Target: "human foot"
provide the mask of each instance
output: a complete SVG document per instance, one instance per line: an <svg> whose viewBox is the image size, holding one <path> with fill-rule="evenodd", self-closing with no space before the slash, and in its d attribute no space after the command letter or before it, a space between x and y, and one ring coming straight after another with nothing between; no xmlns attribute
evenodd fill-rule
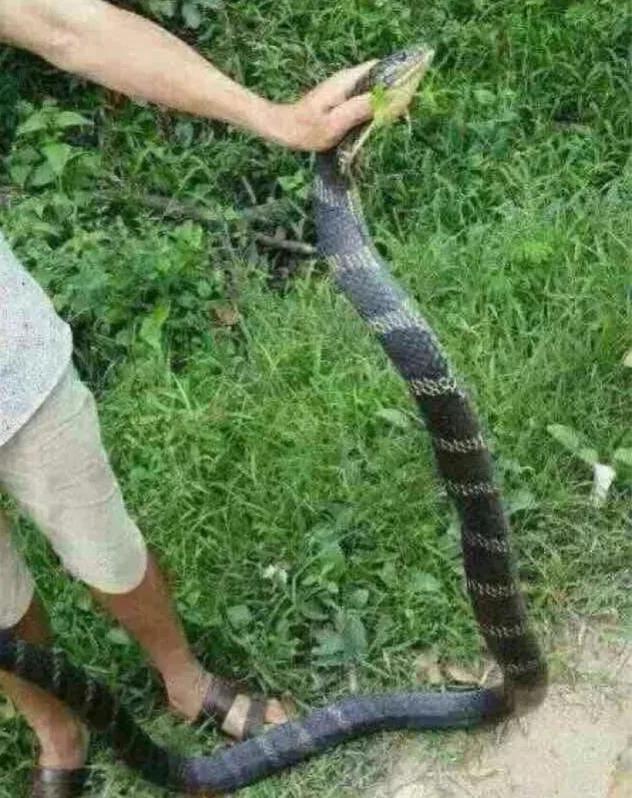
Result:
<svg viewBox="0 0 632 798"><path fill-rule="evenodd" d="M76 770L82 768L86 762L89 739L88 731L79 720L72 716L69 716L62 721L57 720L36 730L40 749L38 764L39 768L63 770Z"/></svg>
<svg viewBox="0 0 632 798"><path fill-rule="evenodd" d="M281 703L276 699L268 699L253 697L239 691L232 682L213 676L203 702L199 719L212 718L224 733L238 740L242 740L254 736L269 725L279 725L289 720Z"/></svg>
<svg viewBox="0 0 632 798"><path fill-rule="evenodd" d="M71 714L64 711L56 714L55 718L48 719L39 726L36 731L40 748L38 764L33 770L31 782L31 798L76 798L83 794L88 775L85 765L89 740L88 732L80 721Z"/></svg>
<svg viewBox="0 0 632 798"><path fill-rule="evenodd" d="M170 705L173 711L193 722L203 722L209 718L213 719L220 727L223 732L237 739L243 739L253 735L258 730L267 725L278 725L287 721L288 717L281 703L275 699L253 698L239 691L235 685L229 681L211 675L197 666L180 673L166 685Z"/></svg>

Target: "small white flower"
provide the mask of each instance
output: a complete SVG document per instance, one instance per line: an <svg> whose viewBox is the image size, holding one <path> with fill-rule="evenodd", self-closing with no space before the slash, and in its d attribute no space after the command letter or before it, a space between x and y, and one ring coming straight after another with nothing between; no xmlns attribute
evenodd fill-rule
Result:
<svg viewBox="0 0 632 798"><path fill-rule="evenodd" d="M591 497L594 505L599 507L605 503L611 486L616 476L616 470L609 465L599 463L594 464L593 479L593 487Z"/></svg>
<svg viewBox="0 0 632 798"><path fill-rule="evenodd" d="M286 569L278 565L271 564L264 569L262 573L263 578L277 583L282 585L286 585L288 580L288 574Z"/></svg>

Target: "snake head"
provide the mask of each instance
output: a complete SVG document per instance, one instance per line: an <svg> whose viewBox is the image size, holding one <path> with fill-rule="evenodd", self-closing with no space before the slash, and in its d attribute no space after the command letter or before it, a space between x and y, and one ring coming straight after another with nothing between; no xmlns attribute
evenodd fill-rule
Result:
<svg viewBox="0 0 632 798"><path fill-rule="evenodd" d="M387 124L405 113L413 98L421 81L433 61L435 50L425 45L419 45L395 53L377 62L366 75L362 77L353 90L352 96L369 92L373 92L375 99L375 116L373 121L359 126L350 132L337 147L339 169L347 175L356 156L370 134L379 125Z"/></svg>
<svg viewBox="0 0 632 798"><path fill-rule="evenodd" d="M385 90L388 95L395 95L404 88L409 92L409 103L421 80L427 71L434 57L435 50L425 45L418 45L395 53L377 62L365 76L361 77L352 94L361 94L379 87Z"/></svg>

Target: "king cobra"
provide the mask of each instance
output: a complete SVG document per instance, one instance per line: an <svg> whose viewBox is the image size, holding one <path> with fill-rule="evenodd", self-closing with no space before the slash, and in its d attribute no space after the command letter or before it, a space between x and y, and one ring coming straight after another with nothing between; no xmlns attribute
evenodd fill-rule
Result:
<svg viewBox="0 0 632 798"><path fill-rule="evenodd" d="M529 625L509 546L507 521L494 479L492 461L472 405L458 384L431 328L393 277L372 241L352 176L353 159L374 125L356 127L335 149L317 156L314 209L320 252L331 266L335 282L379 340L416 401L433 445L437 468L460 517L466 584L480 630L504 677L500 685L462 691L408 692L350 697L233 746L223 748L208 756L183 756L160 747L136 723L109 689L69 662L60 651L33 646L5 634L0 640L0 667L44 689L71 707L93 730L104 735L119 758L149 781L180 793L229 793L291 766L353 737L385 730L462 728L493 721L536 707L546 694L547 667ZM434 51L418 46L379 61L356 86L355 95L379 87L384 116L394 117L406 109L431 62Z"/></svg>

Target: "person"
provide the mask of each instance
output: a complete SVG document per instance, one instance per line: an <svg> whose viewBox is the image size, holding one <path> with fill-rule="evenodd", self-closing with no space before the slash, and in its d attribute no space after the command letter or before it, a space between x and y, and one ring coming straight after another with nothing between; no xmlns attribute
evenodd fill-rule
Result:
<svg viewBox="0 0 632 798"><path fill-rule="evenodd" d="M235 687L206 671L194 655L174 611L160 568L128 513L101 442L95 401L72 367L72 337L68 326L56 315L48 298L19 262L0 233L0 489L11 495L46 535L67 571L90 587L99 603L134 636L161 677L171 709L190 721L213 718L225 733L241 739L265 724L282 723L286 718L280 701L257 699L238 692ZM373 116L369 96L347 97L370 63L340 71L295 102L281 104L268 101L230 79L183 42L149 20L101 0L0 0L0 41L30 51L59 68L84 77L117 92L179 111L225 122L294 150L317 151L333 147L349 129ZM29 723L39 743L39 760L33 770L31 794L40 798L67 798L83 793L86 779L87 733L76 716L52 697L5 672L0 674L0 685ZM0 515L0 629L34 644L49 644L50 634L45 612L34 591L34 583L11 537L7 519Z"/></svg>

